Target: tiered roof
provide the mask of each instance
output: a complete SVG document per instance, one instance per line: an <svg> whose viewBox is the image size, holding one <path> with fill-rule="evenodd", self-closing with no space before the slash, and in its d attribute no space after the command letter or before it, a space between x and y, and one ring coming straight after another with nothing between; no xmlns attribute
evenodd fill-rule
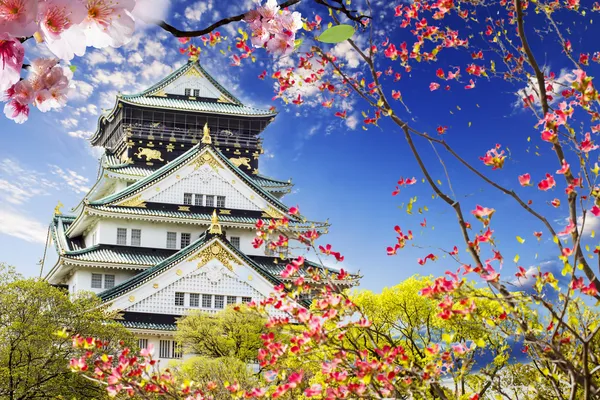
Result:
<svg viewBox="0 0 600 400"><path fill-rule="evenodd" d="M272 110L266 110L247 106L222 86L202 67L198 61L188 61L188 62L154 85L139 93L126 95L122 94L117 95L117 100L112 110L99 118L98 128L90 140L93 145L97 144L100 136L102 123L113 118L120 105L124 103L143 107L192 112L208 113L233 116L256 117L262 118L275 116L276 112ZM197 82L200 87L200 94L194 100L187 97L169 94L169 87L180 78L187 75L191 75L197 78Z"/></svg>

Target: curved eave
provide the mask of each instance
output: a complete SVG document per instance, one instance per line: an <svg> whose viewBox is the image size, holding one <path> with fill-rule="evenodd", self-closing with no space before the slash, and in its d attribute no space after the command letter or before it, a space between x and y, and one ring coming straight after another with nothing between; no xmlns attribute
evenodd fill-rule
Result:
<svg viewBox="0 0 600 400"><path fill-rule="evenodd" d="M127 98L122 96L118 99L123 103L136 106L145 108L164 109L194 113L207 114L214 114L238 117L256 118L275 117L278 113L265 110L254 109L261 111L265 111L264 113L258 114L237 113L229 112L218 111L208 110L195 110L187 108L179 107L173 107L165 105L161 106L155 105L148 105L137 102L132 98ZM234 104L230 104L231 106L241 107ZM220 102L215 104L221 104ZM223 104L227 104L229 103L221 103Z"/></svg>

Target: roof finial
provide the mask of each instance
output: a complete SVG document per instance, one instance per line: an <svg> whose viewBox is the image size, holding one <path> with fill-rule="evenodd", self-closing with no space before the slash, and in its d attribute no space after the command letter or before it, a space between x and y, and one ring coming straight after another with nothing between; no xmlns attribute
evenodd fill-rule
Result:
<svg viewBox="0 0 600 400"><path fill-rule="evenodd" d="M210 228L209 229L209 233L212 234L222 234L221 226L220 226L216 211L216 209L213 211Z"/></svg>
<svg viewBox="0 0 600 400"><path fill-rule="evenodd" d="M202 143L205 144L211 144L212 142L210 134L210 130L208 127L207 123L205 123L203 130L203 136L201 140Z"/></svg>
<svg viewBox="0 0 600 400"><path fill-rule="evenodd" d="M54 215L60 215L62 214L61 209L64 206L62 202L59 201L57 205L54 209Z"/></svg>

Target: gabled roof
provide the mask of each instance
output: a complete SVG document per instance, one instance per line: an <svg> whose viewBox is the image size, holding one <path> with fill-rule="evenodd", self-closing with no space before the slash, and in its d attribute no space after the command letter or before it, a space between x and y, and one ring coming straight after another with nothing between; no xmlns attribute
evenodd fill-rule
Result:
<svg viewBox="0 0 600 400"><path fill-rule="evenodd" d="M276 116L277 112L246 106L222 86L197 62L188 61L188 62L151 87L141 92L127 95L123 94L117 95L117 100L113 109L98 119L98 126L96 131L89 139L92 144L96 145L102 131L102 121L111 120L121 103L131 104L143 107L167 109L182 111L263 118ZM192 84L196 84L201 95L196 97L170 94L164 91L179 80L192 76Z"/></svg>
<svg viewBox="0 0 600 400"><path fill-rule="evenodd" d="M150 168L146 168L138 166L134 166L128 163L123 163L114 156L104 155L102 161L102 168L113 173L118 174L135 177L145 177L151 175L155 170ZM250 177L255 182L264 189L270 192L274 192L279 193L288 191L295 185L289 181L285 181L258 174Z"/></svg>
<svg viewBox="0 0 600 400"><path fill-rule="evenodd" d="M104 302L119 297L128 292L142 285L183 260L189 255L209 244L218 241L236 255L244 262L269 281L275 286L282 283L279 277L275 276L264 270L262 266L256 263L250 258L230 244L224 235L217 235L206 232L195 241L188 246L152 267L136 275L130 279L118 285L99 294L99 296Z"/></svg>
<svg viewBox="0 0 600 400"><path fill-rule="evenodd" d="M200 156L205 152L209 152L230 169L234 174L248 185L268 202L285 215L288 215L288 207L283 204L274 196L259 185L245 173L236 166L216 148L212 145L206 145L199 143L187 151L171 162L162 166L151 174L141 179L119 192L98 200L88 203L93 206L104 205L112 205L136 193L145 189L149 186L186 165L196 157ZM299 220L299 218L292 216L288 216L292 220Z"/></svg>

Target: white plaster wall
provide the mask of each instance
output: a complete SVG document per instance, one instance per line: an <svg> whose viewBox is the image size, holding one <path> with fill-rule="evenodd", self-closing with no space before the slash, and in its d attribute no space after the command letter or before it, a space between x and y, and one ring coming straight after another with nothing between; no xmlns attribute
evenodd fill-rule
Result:
<svg viewBox="0 0 600 400"><path fill-rule="evenodd" d="M90 247L98 243L99 243L100 233L100 231L99 224L96 224L91 230L91 231L87 233L84 237L84 242L86 247ZM94 243L94 234L96 234L96 243Z"/></svg>
<svg viewBox="0 0 600 400"><path fill-rule="evenodd" d="M116 245L117 239L117 228L124 228L128 229L127 246L131 245L131 229L141 229L141 247L158 248L167 249L167 232L177 232L177 249L180 249L181 241L181 233L190 233L192 242L199 238L209 227L209 225L196 225L165 223L155 223L143 221L111 219L99 221L96 227L98 243ZM255 230L228 228L223 228L229 240L232 236L240 237L240 249L243 253L251 255L264 255L264 246L256 250L252 245L255 235ZM86 238L86 246L90 246L92 231Z"/></svg>
<svg viewBox="0 0 600 400"><path fill-rule="evenodd" d="M225 196L226 200L224 208L241 209L246 210L260 210L260 208L250 200L248 194L240 192L242 185L238 178L237 181L230 172L224 170L214 171L209 165L205 165L197 170L192 167L184 167L182 172L167 177L152 188L146 189L143 196L147 201L152 202L183 205L184 193L199 194L217 196Z"/></svg>
<svg viewBox="0 0 600 400"><path fill-rule="evenodd" d="M99 293L105 290L105 288L99 289L93 289L91 286L92 273L105 274L111 274L115 275L115 286L120 284L134 276L137 272L135 271L118 269L100 268L85 268L81 269L77 269L69 280L68 283L70 292L73 293L73 285L75 285L75 291L85 290L86 291L90 291L95 293ZM104 285L104 278L103 283Z"/></svg>
<svg viewBox="0 0 600 400"><path fill-rule="evenodd" d="M234 272L230 271L215 259L199 269L192 268L191 272L170 284L164 287L159 283L154 293L128 308L127 311L179 315L185 314L191 310L200 310L211 313L216 313L223 310L214 307L214 295L220 295L236 297L236 303L241 303L242 297L249 297L258 302L266 297L248 283L239 278ZM190 293L212 295L212 306L206 308L202 306L202 295L198 307L190 306ZM184 306L175 306L175 292L184 293ZM224 298L224 308L226 307L226 298Z"/></svg>

